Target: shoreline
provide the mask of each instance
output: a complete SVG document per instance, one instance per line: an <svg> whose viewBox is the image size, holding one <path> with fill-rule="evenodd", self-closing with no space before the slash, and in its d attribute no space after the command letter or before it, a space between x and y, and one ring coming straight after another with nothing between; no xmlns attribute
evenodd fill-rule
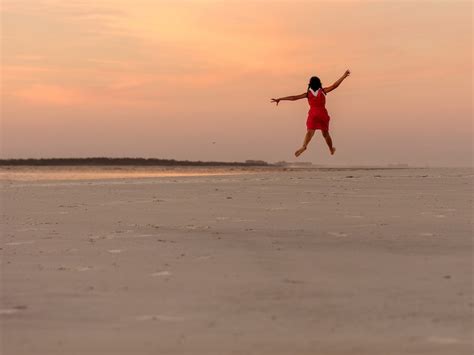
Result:
<svg viewBox="0 0 474 355"><path fill-rule="evenodd" d="M119 158L97 157L89 157L85 158L48 158L4 159L0 159L0 166L166 166L185 166L198 167L202 166L231 167L237 167L266 166L273 165L261 160L247 160L243 162L197 161L153 158L137 158L123 157Z"/></svg>
<svg viewBox="0 0 474 355"><path fill-rule="evenodd" d="M0 166L0 183L15 184L19 182L26 182L33 183L38 182L71 181L101 181L122 180L122 181L163 179L172 178L198 178L253 175L257 174L268 175L277 174L283 177L287 174L313 173L315 177L335 177L340 174L347 174L344 178L357 178L373 171L375 179L385 177L384 172L420 171L419 177L428 177L433 171L456 170L465 170L469 168L425 168L421 167L413 168L377 167L290 167L273 166L257 167L240 167L204 166L198 167L184 166L86 166Z"/></svg>

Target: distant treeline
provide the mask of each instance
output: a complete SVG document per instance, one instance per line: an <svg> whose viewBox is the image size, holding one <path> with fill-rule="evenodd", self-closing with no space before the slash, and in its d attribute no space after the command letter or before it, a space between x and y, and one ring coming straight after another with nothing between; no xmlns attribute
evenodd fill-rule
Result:
<svg viewBox="0 0 474 355"><path fill-rule="evenodd" d="M91 158L58 158L36 159L0 159L0 166L83 166L87 165L102 166L113 166L117 165L124 166L238 166L270 166L267 162L260 160L247 160L244 162L226 162L204 161L183 161L171 159L139 158L117 158L93 157Z"/></svg>

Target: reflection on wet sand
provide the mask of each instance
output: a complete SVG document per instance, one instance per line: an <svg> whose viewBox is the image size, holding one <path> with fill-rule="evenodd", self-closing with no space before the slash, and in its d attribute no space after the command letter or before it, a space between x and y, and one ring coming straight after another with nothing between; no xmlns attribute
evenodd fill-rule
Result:
<svg viewBox="0 0 474 355"><path fill-rule="evenodd" d="M150 178L163 177L182 177L205 176L219 176L245 174L249 172L242 169L226 168L188 168L134 167L14 167L10 168L0 168L0 180L9 181L31 181L72 180L93 180L116 179Z"/></svg>

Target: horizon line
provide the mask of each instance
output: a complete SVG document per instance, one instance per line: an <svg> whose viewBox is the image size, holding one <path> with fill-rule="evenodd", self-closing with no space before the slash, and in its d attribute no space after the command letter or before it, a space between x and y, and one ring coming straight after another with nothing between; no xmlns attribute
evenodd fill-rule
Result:
<svg viewBox="0 0 474 355"><path fill-rule="evenodd" d="M289 165L321 167L332 167L336 168L349 167L373 167L396 168L473 168L473 166L449 166L426 164L411 165L407 163L399 163L357 164L320 164L307 161L284 161L268 162L261 159L248 159L244 161L224 161L202 160L182 160L166 158L125 157L92 156L90 157L59 157L37 158L0 158L0 166L38 166L55 165L72 166L89 165L104 166L108 165L161 166L227 166L256 167L275 167Z"/></svg>

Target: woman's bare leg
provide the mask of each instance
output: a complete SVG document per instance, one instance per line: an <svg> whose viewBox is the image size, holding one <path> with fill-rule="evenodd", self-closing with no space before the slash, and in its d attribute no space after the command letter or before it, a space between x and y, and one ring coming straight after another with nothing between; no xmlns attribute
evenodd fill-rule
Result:
<svg viewBox="0 0 474 355"><path fill-rule="evenodd" d="M335 153L336 149L337 148L333 147L333 143L331 137L329 133L329 131L322 131L322 134L325 139L326 142L329 148L331 155L333 155Z"/></svg>
<svg viewBox="0 0 474 355"><path fill-rule="evenodd" d="M303 144L303 146L295 152L295 156L297 157L303 153L307 148L307 146L311 140L315 132L315 130L312 130L308 129L305 136Z"/></svg>

